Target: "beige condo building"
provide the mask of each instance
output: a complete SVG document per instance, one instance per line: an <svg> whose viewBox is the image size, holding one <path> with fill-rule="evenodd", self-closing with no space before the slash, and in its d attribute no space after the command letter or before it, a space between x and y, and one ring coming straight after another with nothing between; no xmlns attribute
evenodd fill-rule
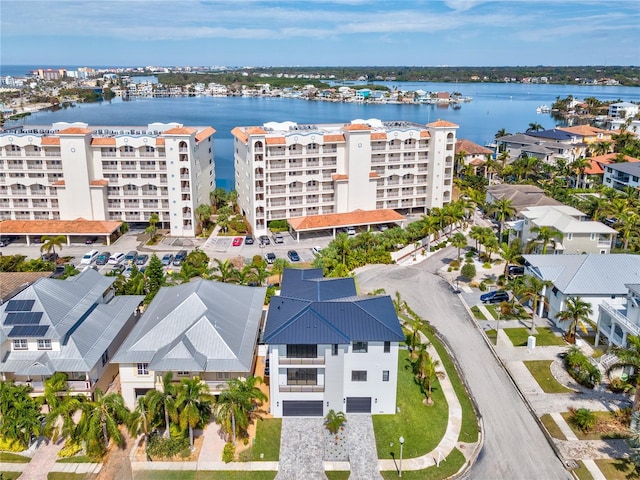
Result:
<svg viewBox="0 0 640 480"><path fill-rule="evenodd" d="M421 212L451 202L457 124L439 120L425 125L402 121L358 120L346 124L299 124L292 122L272 122L259 126L237 127L231 131L234 137L235 175L238 204L256 235L266 234L269 221L332 214L389 209L402 213Z"/></svg>

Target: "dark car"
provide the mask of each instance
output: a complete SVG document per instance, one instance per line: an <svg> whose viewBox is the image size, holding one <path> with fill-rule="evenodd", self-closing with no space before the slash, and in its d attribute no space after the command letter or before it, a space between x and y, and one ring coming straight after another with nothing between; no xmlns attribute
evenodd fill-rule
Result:
<svg viewBox="0 0 640 480"><path fill-rule="evenodd" d="M508 267L508 272L509 276L519 276L524 275L525 266L513 265L512 265Z"/></svg>
<svg viewBox="0 0 640 480"><path fill-rule="evenodd" d="M57 265L54 271L51 275L51 278L58 278L62 277L65 273L66 269L66 265L59 265L58 267Z"/></svg>
<svg viewBox="0 0 640 480"><path fill-rule="evenodd" d="M270 245L271 242L270 241L269 237L266 235L261 235L259 238L260 244L263 245Z"/></svg>
<svg viewBox="0 0 640 480"><path fill-rule="evenodd" d="M139 266L142 266L146 264L149 258L149 255L145 254L140 254L136 259L135 264Z"/></svg>
<svg viewBox="0 0 640 480"><path fill-rule="evenodd" d="M268 264L273 264L276 258L276 256L274 253L270 252L265 255L265 260L266 260Z"/></svg>
<svg viewBox="0 0 640 480"><path fill-rule="evenodd" d="M181 266L181 265L184 261L185 260L187 255L187 251L185 250L180 250L176 255L173 261L173 265L176 266Z"/></svg>
<svg viewBox="0 0 640 480"><path fill-rule="evenodd" d="M0 247L4 247L9 245L12 241L12 237L0 237Z"/></svg>
<svg viewBox="0 0 640 480"><path fill-rule="evenodd" d="M96 265L106 265L111 255L111 253L107 251L102 253L97 257L96 261Z"/></svg>
<svg viewBox="0 0 640 480"><path fill-rule="evenodd" d="M484 303L488 303L492 304L494 303L498 303L509 300L509 295L506 291L502 290L491 291L480 296L480 300Z"/></svg>
<svg viewBox="0 0 640 480"><path fill-rule="evenodd" d="M85 242L87 244L91 244L95 243L98 239L98 237L94 236L90 237L88 237Z"/></svg>
<svg viewBox="0 0 640 480"><path fill-rule="evenodd" d="M54 252L50 252L52 253L45 253L41 255L42 260L47 261L53 262L57 261L58 257L58 254Z"/></svg>
<svg viewBox="0 0 640 480"><path fill-rule="evenodd" d="M162 258L161 262L163 266L170 266L174 258L172 254L165 254Z"/></svg>
<svg viewBox="0 0 640 480"><path fill-rule="evenodd" d="M137 251L130 251L125 255L124 262L126 265L130 265L134 263L137 259L138 253Z"/></svg>
<svg viewBox="0 0 640 480"><path fill-rule="evenodd" d="M252 235L247 235L244 240L245 245L251 245L254 243L254 239Z"/></svg>
<svg viewBox="0 0 640 480"><path fill-rule="evenodd" d="M296 262L300 261L300 258L298 254L295 250L289 250L287 254L289 258L292 262Z"/></svg>
<svg viewBox="0 0 640 480"><path fill-rule="evenodd" d="M111 272L113 274L118 275L123 273L127 267L124 263L120 263L120 264L113 265Z"/></svg>

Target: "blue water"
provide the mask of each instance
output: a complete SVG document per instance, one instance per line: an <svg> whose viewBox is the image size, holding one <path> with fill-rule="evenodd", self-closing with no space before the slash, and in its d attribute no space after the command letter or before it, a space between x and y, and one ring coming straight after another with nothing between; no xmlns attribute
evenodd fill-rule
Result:
<svg viewBox="0 0 640 480"><path fill-rule="evenodd" d="M204 97L146 98L125 102L118 99L92 104L81 104L54 112L39 112L23 119L20 123L44 125L59 121L79 121L94 125L143 126L153 122L177 122L187 125L199 126L210 125L216 129L215 140L216 185L230 190L234 184L233 139L230 132L236 126L261 125L266 122L291 120L300 123L347 123L355 119L405 120L424 124L440 119L451 121L459 125L457 138L466 138L482 145L492 142L497 131L504 128L511 133L524 132L531 122L539 123L545 128L553 128L557 124L548 114L536 114L536 108L542 104L551 105L556 98L571 95L580 99L592 96L602 100L618 100L640 102L640 87L624 87L504 84L445 83L426 83L388 84L403 90L454 91L473 98L472 102L462 104L460 109L444 108L433 105L384 105L320 102L293 99L228 97L222 98Z"/></svg>

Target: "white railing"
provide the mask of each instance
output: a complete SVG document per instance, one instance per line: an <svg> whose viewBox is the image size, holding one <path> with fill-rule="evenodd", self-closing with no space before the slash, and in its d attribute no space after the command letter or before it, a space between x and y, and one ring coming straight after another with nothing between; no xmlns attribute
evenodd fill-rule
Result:
<svg viewBox="0 0 640 480"><path fill-rule="evenodd" d="M324 365L325 361L324 357L302 358L279 357L279 364L282 365Z"/></svg>
<svg viewBox="0 0 640 480"><path fill-rule="evenodd" d="M631 334L638 336L640 333L640 326L637 325L628 320L628 318L623 315L616 309L611 305L605 301L599 305L601 309L611 316L613 320L614 320L622 326Z"/></svg>
<svg viewBox="0 0 640 480"><path fill-rule="evenodd" d="M324 385L279 385L279 392L324 392Z"/></svg>

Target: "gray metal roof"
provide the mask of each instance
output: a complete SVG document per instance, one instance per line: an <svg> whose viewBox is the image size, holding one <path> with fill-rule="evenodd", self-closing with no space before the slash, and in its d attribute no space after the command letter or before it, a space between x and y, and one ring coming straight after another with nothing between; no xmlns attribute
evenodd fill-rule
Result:
<svg viewBox="0 0 640 480"><path fill-rule="evenodd" d="M328 299L323 299L321 289L316 290L317 297L299 295L301 291L308 293L307 287L292 283L296 278L302 278L297 274L291 274L288 278L289 283L283 286L280 296L271 298L264 336L265 343L274 344L343 344L355 341L402 341L404 336L390 296L375 296L359 297L355 296L355 283L353 278L335 279L325 279L321 282L315 282L318 286L322 284L331 293L342 292L340 297L334 296ZM297 280L304 284L306 280ZM291 292L296 296L289 296Z"/></svg>
<svg viewBox="0 0 640 480"><path fill-rule="evenodd" d="M281 296L300 299L321 301L334 299L357 295L354 281L350 278L330 278L326 279L322 277L322 268L316 269L286 269L283 273L281 285Z"/></svg>
<svg viewBox="0 0 640 480"><path fill-rule="evenodd" d="M204 280L198 280L181 285L161 288L131 333L113 358L113 363L148 363L150 369L169 371L249 371L252 364L266 288L243 286Z"/></svg>
<svg viewBox="0 0 640 480"><path fill-rule="evenodd" d="M525 255L524 257L530 269L540 278L551 281L557 289L566 295L625 295L628 290L625 284L633 284L640 283L640 256L627 254L600 254L572 255L566 254L564 255Z"/></svg>
<svg viewBox="0 0 640 480"><path fill-rule="evenodd" d="M606 164L606 167L616 171L636 176L640 176L640 162L625 162L623 163Z"/></svg>
<svg viewBox="0 0 640 480"><path fill-rule="evenodd" d="M11 372L21 375L49 375L56 371L70 372L74 371L87 372L93 369L101 359L102 354L108 349L144 298L143 296L116 296L107 303L100 303L103 295L116 278L107 278L92 269L88 269L80 274L65 281L48 278L41 279L15 296L13 300L34 300L31 311L43 313L39 324L50 326L44 338L60 342L60 350L36 351L9 351L0 362L0 371ZM4 325L8 303L4 303L0 308L0 330L4 335L1 340L8 340L7 332L11 327Z"/></svg>

